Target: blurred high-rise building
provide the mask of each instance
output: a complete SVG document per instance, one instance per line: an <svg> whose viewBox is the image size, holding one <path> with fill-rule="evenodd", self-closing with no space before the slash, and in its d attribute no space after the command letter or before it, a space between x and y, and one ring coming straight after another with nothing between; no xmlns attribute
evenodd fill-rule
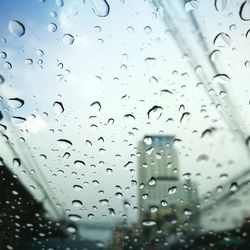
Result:
<svg viewBox="0 0 250 250"><path fill-rule="evenodd" d="M197 228L199 219L197 206L199 202L196 184L190 180L188 174L181 178L178 160L178 155L174 145L175 136L165 135L147 135L139 144L139 150L140 156L138 164L139 204L139 219L142 225L146 226L155 224L163 233L162 238L167 235L174 234L178 231L182 231L190 233ZM157 230L147 230L147 238L153 238Z"/></svg>

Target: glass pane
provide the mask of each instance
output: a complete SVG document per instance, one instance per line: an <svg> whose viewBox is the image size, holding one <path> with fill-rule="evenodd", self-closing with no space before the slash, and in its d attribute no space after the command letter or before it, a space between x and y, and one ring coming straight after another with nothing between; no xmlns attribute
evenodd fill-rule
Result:
<svg viewBox="0 0 250 250"><path fill-rule="evenodd" d="M28 0L1 0L0 5L0 166L0 249L167 249L250 249L249 231L250 136L249 89L250 66L250 0L215 0L211 1L185 0Z"/></svg>

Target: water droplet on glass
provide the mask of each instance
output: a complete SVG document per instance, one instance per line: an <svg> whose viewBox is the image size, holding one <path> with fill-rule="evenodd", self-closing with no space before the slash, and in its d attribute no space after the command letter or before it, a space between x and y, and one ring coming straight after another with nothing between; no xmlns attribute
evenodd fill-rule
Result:
<svg viewBox="0 0 250 250"><path fill-rule="evenodd" d="M183 210L184 215L189 216L191 216L192 215L192 211L189 209L184 209L184 212Z"/></svg>
<svg viewBox="0 0 250 250"><path fill-rule="evenodd" d="M156 224L156 222L152 220L146 220L142 222L143 226L149 227L157 225Z"/></svg>
<svg viewBox="0 0 250 250"><path fill-rule="evenodd" d="M226 84L230 82L230 79L228 75L224 74L218 74L214 76L213 79L213 81L216 83L223 84L227 83Z"/></svg>
<svg viewBox="0 0 250 250"><path fill-rule="evenodd" d="M151 33L152 30L150 26L145 26L144 28L144 32L147 34Z"/></svg>
<svg viewBox="0 0 250 250"><path fill-rule="evenodd" d="M54 32L57 30L57 25L55 23L52 23L48 24L48 31L53 33Z"/></svg>
<svg viewBox="0 0 250 250"><path fill-rule="evenodd" d="M68 45L72 45L74 42L74 36L70 34L65 34L63 37L63 42Z"/></svg>
<svg viewBox="0 0 250 250"><path fill-rule="evenodd" d="M59 7L63 7L64 5L64 1L62 0L54 0L56 1L56 5Z"/></svg>
<svg viewBox="0 0 250 250"><path fill-rule="evenodd" d="M72 146L72 142L66 139L58 139L57 141L59 146L63 149L66 149Z"/></svg>
<svg viewBox="0 0 250 250"><path fill-rule="evenodd" d="M247 31L245 35L245 37L249 39L250 37L250 29L248 30Z"/></svg>
<svg viewBox="0 0 250 250"><path fill-rule="evenodd" d="M151 187L152 186L156 184L156 180L153 176L149 181L148 183Z"/></svg>
<svg viewBox="0 0 250 250"><path fill-rule="evenodd" d="M148 57L144 60L147 65L151 66L155 64L156 60L156 58L152 57Z"/></svg>
<svg viewBox="0 0 250 250"><path fill-rule="evenodd" d="M8 28L10 32L11 33L16 36L19 37L23 36L25 33L25 29L24 25L20 22L16 20L11 20L8 25Z"/></svg>
<svg viewBox="0 0 250 250"><path fill-rule="evenodd" d="M154 105L156 106L154 106L150 109L149 110L147 113L148 119L152 119L156 120L160 118L161 117L163 108L160 106Z"/></svg>
<svg viewBox="0 0 250 250"><path fill-rule="evenodd" d="M100 111L102 107L99 101L96 101L92 103L91 102L90 106L93 107L99 111Z"/></svg>
<svg viewBox="0 0 250 250"><path fill-rule="evenodd" d="M55 11L51 11L50 14L51 17L56 18L57 17L57 13Z"/></svg>
<svg viewBox="0 0 250 250"><path fill-rule="evenodd" d="M79 185L74 185L73 188L75 191L81 191L79 190L83 189L83 187Z"/></svg>
<svg viewBox="0 0 250 250"><path fill-rule="evenodd" d="M47 159L47 156L43 154L40 154L40 159L44 161L45 160Z"/></svg>
<svg viewBox="0 0 250 250"><path fill-rule="evenodd" d="M77 231L77 227L73 225L70 225L66 227L66 230L70 233L76 233Z"/></svg>
<svg viewBox="0 0 250 250"><path fill-rule="evenodd" d="M135 119L134 115L130 114L126 114L125 116L124 114L124 120L129 123L131 123L135 121Z"/></svg>
<svg viewBox="0 0 250 250"><path fill-rule="evenodd" d="M3 76L1 74L0 76L0 84L3 84L5 80Z"/></svg>
<svg viewBox="0 0 250 250"><path fill-rule="evenodd" d="M176 193L177 189L177 187L175 186L173 186L168 189L168 193L171 195L175 193Z"/></svg>
<svg viewBox="0 0 250 250"><path fill-rule="evenodd" d="M85 165L85 163L84 162L80 160L76 160L75 162L74 160L74 166L78 168L84 167Z"/></svg>
<svg viewBox="0 0 250 250"><path fill-rule="evenodd" d="M208 161L209 160L209 156L206 154L202 154L198 156L196 161L198 162L196 163L203 163Z"/></svg>
<svg viewBox="0 0 250 250"><path fill-rule="evenodd" d="M237 182L232 182L230 186L230 190L233 191L233 192L238 190L238 186Z"/></svg>
<svg viewBox="0 0 250 250"><path fill-rule="evenodd" d="M181 117L180 119L180 123L181 123L186 120L186 122L191 115L192 114L188 112L184 112Z"/></svg>
<svg viewBox="0 0 250 250"><path fill-rule="evenodd" d="M212 62L216 62L214 61L218 60L220 54L220 50L214 50L210 55L210 59Z"/></svg>
<svg viewBox="0 0 250 250"><path fill-rule="evenodd" d="M81 218L82 217L76 214L69 214L68 217L71 221L79 221Z"/></svg>
<svg viewBox="0 0 250 250"><path fill-rule="evenodd" d="M24 100L23 100L19 98L9 98L9 103L12 108L15 109L21 108L24 104Z"/></svg>
<svg viewBox="0 0 250 250"><path fill-rule="evenodd" d="M148 136L146 136L144 137L144 141L147 145L151 145L152 143L152 137Z"/></svg>
<svg viewBox="0 0 250 250"><path fill-rule="evenodd" d="M72 203L73 206L77 207L81 207L83 205L82 202L83 201L77 200L73 200Z"/></svg>
<svg viewBox="0 0 250 250"><path fill-rule="evenodd" d="M12 116L12 120L17 124L18 124L22 123L26 121L26 118L17 116Z"/></svg>
<svg viewBox="0 0 250 250"><path fill-rule="evenodd" d="M5 62L4 67L6 69L12 69L12 64L9 62Z"/></svg>
<svg viewBox="0 0 250 250"><path fill-rule="evenodd" d="M64 107L62 103L58 101L55 101L53 104L54 111L58 114L65 112L64 111Z"/></svg>
<svg viewBox="0 0 250 250"><path fill-rule="evenodd" d="M28 65L32 65L33 64L33 60L29 58L25 59L25 64Z"/></svg>
<svg viewBox="0 0 250 250"><path fill-rule="evenodd" d="M197 0L190 0L186 1L184 7L186 12L187 11L192 11L198 8L199 6L199 1Z"/></svg>
<svg viewBox="0 0 250 250"><path fill-rule="evenodd" d="M222 32L218 34L217 34L215 38L214 39L213 44L216 46L221 47L230 46L231 42L231 37L227 34L223 32Z"/></svg>
<svg viewBox="0 0 250 250"><path fill-rule="evenodd" d="M215 9L218 11L222 11L226 8L227 2L227 0L215 0L214 3Z"/></svg>
<svg viewBox="0 0 250 250"><path fill-rule="evenodd" d="M108 15L110 11L110 7L107 1L105 0L91 0L93 7L93 11L96 15L100 17L104 17L108 16Z"/></svg>
<svg viewBox="0 0 250 250"><path fill-rule="evenodd" d="M243 2L240 8L239 13L241 19L245 21L249 21L250 19L250 2L249 0L244 2Z"/></svg>
<svg viewBox="0 0 250 250"><path fill-rule="evenodd" d="M6 59L7 58L7 54L6 53L2 51L1 53L0 51L0 58L2 59Z"/></svg>
<svg viewBox="0 0 250 250"><path fill-rule="evenodd" d="M21 165L21 160L18 158L14 158L13 161L13 166L16 167L20 167Z"/></svg>

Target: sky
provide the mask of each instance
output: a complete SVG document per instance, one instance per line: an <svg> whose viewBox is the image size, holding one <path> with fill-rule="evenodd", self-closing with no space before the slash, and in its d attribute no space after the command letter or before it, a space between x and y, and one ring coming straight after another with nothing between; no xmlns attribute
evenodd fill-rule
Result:
<svg viewBox="0 0 250 250"><path fill-rule="evenodd" d="M2 122L8 126L5 133L18 152L28 147L30 151L29 157L37 161L43 174L57 197L58 206L68 214L80 214L84 220L122 220L123 208L123 199L115 197L116 192L122 192L123 198L129 200L131 205L128 210L129 221L136 221L137 187L130 182L137 179L138 157L137 146L144 136L150 134L175 135L179 140L175 144L178 154L181 174L190 173L193 181L197 182L200 194L212 190L223 182L221 176L226 173L229 179L249 167L249 157L245 146L239 138L238 134L231 131L218 111L227 110L240 125L245 135L249 134L249 84L250 56L249 52L250 36L246 35L249 28L249 21L243 21L239 14L240 6L245 1L216 1L217 11L214 1L191 1L196 7L192 12L197 19L203 33L209 53L203 51L197 37L197 33L187 17L190 6L185 6L177 1L169 1L171 19L176 24L186 46L190 48L190 54L183 54L174 39L176 32L164 24L162 9L157 10L151 1L114 0L105 2L94 0L50 1L28 0L30 1L4 0L0 2L0 50L7 54L7 58L0 57L1 74L5 80L0 86L0 93L9 108L8 115L23 118L27 121L13 118L14 128L6 121ZM13 156L7 149L5 138L0 138L3 146L2 154L13 170L20 174L20 179L25 180L25 174L12 164ZM25 27L25 34L19 37L10 31L9 22L15 19ZM207 60L211 52L215 52L212 58L220 73L230 77L216 80ZM212 95L217 95L223 106L216 106L208 97ZM232 114L228 108L227 97L233 102L235 110ZM11 98L21 98L25 104L20 108ZM79 208L72 205L72 200L81 200L84 206ZM200 74L207 75L207 82L203 83L196 77ZM108 207L114 207L118 213L112 219ZM202 137L202 133L211 127L215 128L212 133ZM109 199L109 205L102 205L98 200ZM40 178L38 169L33 169L32 174ZM154 112L148 113L155 105L161 107ZM83 161L85 166L74 165L75 161ZM209 96L203 86L208 84L210 88ZM221 92L221 83L227 89L226 93ZM225 8L221 8L221 2L227 2ZM32 191L38 196L39 187ZM124 167L128 161L133 162L128 167ZM72 143L59 143L63 139ZM190 66L190 62L195 65L196 71ZM70 157L65 157L66 152L70 152ZM76 185L83 188L77 191ZM219 33L223 34L214 41Z"/></svg>

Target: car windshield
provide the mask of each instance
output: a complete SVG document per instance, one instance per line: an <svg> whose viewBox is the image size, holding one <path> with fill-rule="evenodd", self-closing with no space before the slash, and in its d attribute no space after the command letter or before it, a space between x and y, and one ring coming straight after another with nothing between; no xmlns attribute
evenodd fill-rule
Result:
<svg viewBox="0 0 250 250"><path fill-rule="evenodd" d="M151 250L250 249L250 96L250 0L71 0L0 0L0 249L84 250L105 249L115 250L126 249Z"/></svg>

